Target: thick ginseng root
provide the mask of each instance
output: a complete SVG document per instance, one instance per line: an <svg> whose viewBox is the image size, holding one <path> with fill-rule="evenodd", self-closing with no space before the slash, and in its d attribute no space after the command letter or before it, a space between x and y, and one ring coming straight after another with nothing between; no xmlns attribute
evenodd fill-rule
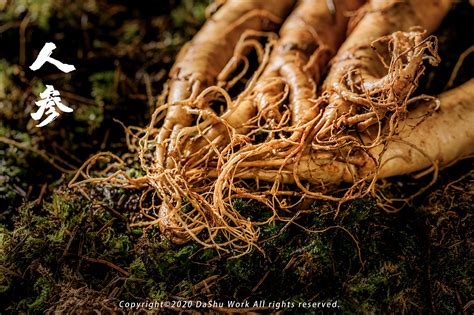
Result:
<svg viewBox="0 0 474 315"><path fill-rule="evenodd" d="M284 145L286 139L247 146L231 155L212 175L216 175L215 194L225 189L231 195L234 178L252 178L270 181L274 179L273 191L278 192L280 183L295 183L303 194L318 197L322 196L322 191L315 193L309 191L303 182L309 182L323 186L344 181L359 181L363 178L370 177L370 171L376 169L376 159L368 156L368 149L383 143L393 135L400 117L405 113L407 105L417 99L411 97L424 70L423 60L427 60L434 65L439 61L436 51L436 39L425 35L435 29L449 9L450 1L422 1L412 0L406 1L374 0L358 12L359 21L339 50L323 86L323 94L316 102L321 106L325 106L323 112L308 123L301 132L302 138L298 141L286 141L294 145ZM362 132L374 123L377 130L371 130L371 141L361 142ZM225 207L214 197L214 207L221 209ZM420 26L427 31L419 31ZM383 125L387 129L382 132Z"/></svg>
<svg viewBox="0 0 474 315"><path fill-rule="evenodd" d="M281 168L282 161L252 161L240 163L240 169L236 171L235 177L242 178L251 178L269 181L278 181L286 183L294 183L296 179L316 184L336 184L342 182L357 182L365 179L382 178L407 174L422 170L434 165L441 168L455 161L474 154L474 88L474 78L466 83L454 89L441 94L437 100L426 101L418 105L399 126L396 134L389 139L387 145L379 145L370 149L368 154L354 153L359 159L358 164L352 164L348 161L338 160L328 152L321 152L301 157L296 164L290 163ZM217 171L210 174L217 177ZM372 141L367 137L366 141Z"/></svg>
<svg viewBox="0 0 474 315"><path fill-rule="evenodd" d="M285 85L289 87L289 105L291 112L291 125L303 124L312 119L317 113L314 102L316 95L316 86L319 82L326 68L329 61L334 55L345 38L349 12L354 11L360 7L364 1L350 1L346 0L332 1L334 6L330 8L327 1L303 0L287 19L280 31L280 39L265 70L261 80L257 85L254 93L259 110L267 120L276 119L277 123L280 117L279 108L275 106L274 99L283 94ZM284 84L273 84L276 78L280 78Z"/></svg>
<svg viewBox="0 0 474 315"><path fill-rule="evenodd" d="M231 138L231 131L242 134L247 133L258 111L274 128L284 125L289 119L293 125L302 125L315 117L318 111L315 101L317 92L316 88L329 62L345 38L348 18L348 13L357 9L363 4L364 0L340 0L334 1L334 7L329 8L326 1L310 0L302 0L287 19L280 30L280 38L272 52L268 64L250 92L244 99L238 98L233 106L216 122L198 137L192 140L185 151L185 156L190 156L198 151L209 152L209 146L217 146L217 150L228 144ZM283 119L280 110L288 95L291 118Z"/></svg>
<svg viewBox="0 0 474 315"><path fill-rule="evenodd" d="M364 156L353 156L354 148L360 146L370 147L381 143L392 134L402 113L406 112L406 105L415 100L411 97L424 70L423 60L427 60L435 65L439 60L436 51L436 39L426 35L435 29L449 9L450 1L392 0L374 0L358 11L354 19L357 24L340 48L332 63L329 73L323 85L323 95L315 102L320 106L325 106L322 113L316 116L301 131L302 139L285 138L245 147L245 150L252 150L254 154L246 154L246 161L238 159L240 152L235 152L234 156L229 157L222 167L222 171L216 181L216 189L223 189L229 186L224 179L236 172L243 174L241 170L244 165L259 164L260 170L253 169L258 175L267 176L268 172L276 172L285 171L296 175L293 179L287 174L288 181L294 181L301 188L300 178L312 181L313 175L312 169L320 170L323 160L316 158L302 158L313 150L325 150L331 157L328 163L324 162L324 167L338 169L333 174L340 174L345 179L350 178L346 159L332 163L336 157L349 156L349 151L341 154L341 150L351 151L351 161L360 165L364 163ZM372 142L361 143L357 132L369 128L373 123L377 123L379 128ZM280 167L274 165L268 168L260 163L264 160L272 162L277 158ZM388 133L382 134L381 127L388 124ZM304 124L304 119L301 123L293 120L293 127ZM330 182L335 182L330 174L324 177ZM356 124L358 128L346 128ZM427 31L419 31L420 26ZM315 178L320 181L319 173ZM340 168L347 170L341 173ZM304 178L306 173L310 178Z"/></svg>
<svg viewBox="0 0 474 315"><path fill-rule="evenodd" d="M163 167L173 163L167 157L167 152L173 151L172 143L181 129L192 124L192 115L183 108L184 104L191 106L206 106L206 104L193 104L199 93L209 86L215 85L219 74L234 54L234 49L240 38L247 31L270 30L284 19L295 0L280 0L275 2L266 0L228 0L205 24L192 40L182 48L170 73L168 100L169 107L163 124L156 138L157 150L155 157L157 165Z"/></svg>
<svg viewBox="0 0 474 315"><path fill-rule="evenodd" d="M187 194L183 191L179 191L180 176L175 169L175 144L181 131L193 123L193 117L188 108L197 108L202 109L210 106L210 102L205 101L207 96L202 95L207 88L217 84L219 80L225 80L228 72L237 67L237 62L233 58L236 48L240 47L238 53L241 59L255 40L250 38L250 46L242 42L242 38L249 34L272 30L284 20L294 4L295 0L283 0L275 2L264 0L228 0L205 24L192 40L182 48L170 73L169 88L166 108L167 112L163 124L158 131L155 126L160 107L154 114L150 125L141 141L141 154L142 165L150 176L150 183L159 193L163 203L159 210L160 224L160 229L176 241L183 238L189 239L190 235L189 229L198 232L195 226L182 228L186 233L180 233L180 227L184 224L174 219L179 219L176 211L181 211L182 197ZM151 167L144 162L149 146L156 148ZM202 223L195 223L199 226L204 227Z"/></svg>
<svg viewBox="0 0 474 315"><path fill-rule="evenodd" d="M433 102L426 103L409 113L409 118L403 122L401 131L393 141L389 142L386 151L382 154L380 164L379 177L387 177L411 173L430 167L434 162L443 167L457 160L474 154L474 78L464 84L454 89L441 94L439 98L440 110L431 114ZM374 156L380 156L381 146L370 150ZM397 142L397 138L404 140Z"/></svg>
<svg viewBox="0 0 474 315"><path fill-rule="evenodd" d="M334 60L323 87L326 92L326 107L323 115L314 128L315 142L323 144L328 140L336 140L335 134L344 129L341 125L356 125L358 131L362 131L371 125L379 122L390 113L404 108L410 96L416 88L418 80L424 71L423 61L427 60L434 65L439 62L436 52L436 41L434 37L426 37L436 29L449 9L452 0L373 0L362 10L363 16L343 44Z"/></svg>

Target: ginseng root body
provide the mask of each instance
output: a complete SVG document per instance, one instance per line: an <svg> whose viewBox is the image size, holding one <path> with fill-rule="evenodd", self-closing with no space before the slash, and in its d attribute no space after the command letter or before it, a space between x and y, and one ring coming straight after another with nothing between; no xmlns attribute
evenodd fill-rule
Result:
<svg viewBox="0 0 474 315"><path fill-rule="evenodd" d="M157 136L158 146L156 156L157 164L162 167L166 166L171 167L174 162L166 156L173 150L173 141L177 136L182 128L189 126L193 123L193 117L184 107L185 105L190 107L207 106L206 102L195 102L199 94L206 88L216 84L220 73L231 59L234 54L234 49L245 32L271 31L277 25L282 22L294 3L293 0L268 1L264 0L228 0L205 24L192 40L182 48L170 73L167 114Z"/></svg>
<svg viewBox="0 0 474 315"><path fill-rule="evenodd" d="M398 127L397 132L390 138L386 144L381 144L369 149L367 154L363 154L359 157L357 165L346 161L335 159L323 151L318 152L302 157L297 164L289 163L284 167L272 170L263 168L279 165L276 161L254 161L240 164L241 168L234 176L242 178L255 178L268 181L280 181L286 183L295 183L295 175L302 180L315 184L336 184L342 182L356 182L362 179L383 178L411 173L425 169L433 165L446 166L457 160L474 154L474 107L474 78L464 84L452 90L443 93L435 100L420 102L408 115ZM372 141L365 136L367 142Z"/></svg>

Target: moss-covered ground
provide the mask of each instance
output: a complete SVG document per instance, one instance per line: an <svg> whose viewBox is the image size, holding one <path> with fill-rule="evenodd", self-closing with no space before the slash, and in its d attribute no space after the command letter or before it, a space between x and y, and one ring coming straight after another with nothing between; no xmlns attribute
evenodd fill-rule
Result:
<svg viewBox="0 0 474 315"><path fill-rule="evenodd" d="M256 251L235 260L194 243L175 246L161 236L157 227L145 230L128 226L129 219L136 215L139 195L135 192L98 185L79 191L66 188L73 170L94 153L107 150L121 156L127 152L124 129L115 120L142 127L146 124L178 50L197 31L204 20L205 0L138 1L85 0L19 0L0 2L0 313L86 312L128 312L119 305L119 301L260 301L274 302L337 301L340 313L470 314L474 309L473 263L474 195L472 159L465 160L441 172L436 183L396 213L388 213L378 207L372 198L360 199L344 204L334 219L335 203L316 201L311 205L312 213L296 215L291 222L273 222L261 227L260 245L264 252ZM460 54L473 43L474 9L465 0L452 11L439 31L441 65L437 69L429 68L421 86L422 91L434 94L442 91ZM74 114L64 114L47 128L35 128L29 114L45 84L53 84L63 99L75 109ZM76 65L76 71L65 74L48 65L33 73L27 69L46 41L55 41L57 59ZM408 177L394 178L387 182L386 194L395 197L405 197L418 191L431 179ZM454 85L472 77L473 56L467 58ZM257 217L258 209L247 201L240 200L234 206ZM299 309L297 313L310 312L321 313L320 309Z"/></svg>

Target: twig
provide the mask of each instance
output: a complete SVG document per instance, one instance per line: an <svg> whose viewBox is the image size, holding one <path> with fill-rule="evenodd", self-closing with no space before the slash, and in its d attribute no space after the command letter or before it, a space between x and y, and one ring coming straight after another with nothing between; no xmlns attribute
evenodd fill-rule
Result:
<svg viewBox="0 0 474 315"><path fill-rule="evenodd" d="M94 258L86 256L81 256L82 259L87 261L95 263L99 263L107 266L116 270L122 274L127 277L131 276L130 275L127 271L120 267L108 261L98 258Z"/></svg>
<svg viewBox="0 0 474 315"><path fill-rule="evenodd" d="M29 15L26 15L20 24L19 31L20 36L19 41L20 44L19 48L20 52L19 57L19 63L22 67L23 66L25 65L26 55L25 51L26 49L26 29L29 23L30 19Z"/></svg>
<svg viewBox="0 0 474 315"><path fill-rule="evenodd" d="M116 210L101 203L96 204L108 211L115 217L121 220L126 222L127 220L127 218L126 217Z"/></svg>
<svg viewBox="0 0 474 315"><path fill-rule="evenodd" d="M448 88L452 86L457 75L463 63L465 58L470 54L474 52L474 45L470 47L461 54L455 66L448 82L446 86L446 88Z"/></svg>

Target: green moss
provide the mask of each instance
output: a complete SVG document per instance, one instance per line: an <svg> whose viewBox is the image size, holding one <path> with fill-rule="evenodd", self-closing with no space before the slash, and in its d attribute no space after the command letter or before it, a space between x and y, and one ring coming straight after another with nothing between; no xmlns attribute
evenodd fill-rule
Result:
<svg viewBox="0 0 474 315"><path fill-rule="evenodd" d="M134 167L132 166L125 171L128 176L132 178L137 178L145 176L145 172L141 169L137 167Z"/></svg>
<svg viewBox="0 0 474 315"><path fill-rule="evenodd" d="M4 8L3 7L4 12L0 16L0 21L6 22L15 20L23 16L28 16L31 23L37 23L41 29L48 30L49 28L49 21L53 13L54 5L56 0L16 0L14 4L8 5Z"/></svg>
<svg viewBox="0 0 474 315"><path fill-rule="evenodd" d="M147 276L146 269L142 260L140 259L142 258L137 258L130 264L129 269L132 275L137 278L144 278Z"/></svg>
<svg viewBox="0 0 474 315"><path fill-rule="evenodd" d="M7 145L0 142L0 209L3 208L7 210L11 210L20 204L25 195L28 190L28 183L26 180L29 174L28 169L30 166L30 162L32 159L32 154L12 145ZM33 145L32 140L28 133L22 132L14 131L6 127L0 127L0 136L14 140L28 146Z"/></svg>
<svg viewBox="0 0 474 315"><path fill-rule="evenodd" d="M122 41L128 44L135 42L140 40L139 34L140 30L140 24L136 21L132 21L124 25L123 29L124 31L122 37Z"/></svg>
<svg viewBox="0 0 474 315"><path fill-rule="evenodd" d="M117 95L115 92L114 84L115 80L115 71L105 71L101 72L95 73L89 77L89 81L90 81L92 85L92 89L91 94L94 98L97 103L102 105L106 102L111 102L116 101Z"/></svg>
<svg viewBox="0 0 474 315"><path fill-rule="evenodd" d="M328 244L321 239L319 238L315 238L310 241L307 245L302 248L302 250L306 252L314 259L318 260L318 263L322 264L327 265L331 263L331 261L330 256L329 258L330 252L328 246Z"/></svg>
<svg viewBox="0 0 474 315"><path fill-rule="evenodd" d="M175 279L186 275L190 267L190 262L189 257L196 252L197 248L196 244L188 244L180 248L172 245L168 241L164 240L155 244L149 244L149 246L146 250L146 254L141 257L145 264L149 272L153 275L156 280L163 279Z"/></svg>
<svg viewBox="0 0 474 315"><path fill-rule="evenodd" d="M168 292L167 287L168 287L166 283L165 282L161 282L157 284L159 285L153 285L151 290L149 292L148 296L151 300L162 301L166 301L169 295Z"/></svg>
<svg viewBox="0 0 474 315"><path fill-rule="evenodd" d="M32 82L32 93L35 95L39 95L45 91L46 87L44 83L39 79L33 79Z"/></svg>
<svg viewBox="0 0 474 315"><path fill-rule="evenodd" d="M179 28L192 23L201 24L205 19L205 10L208 3L194 0L183 0L180 5L172 11L171 15L174 25Z"/></svg>
<svg viewBox="0 0 474 315"><path fill-rule="evenodd" d="M35 282L34 287L34 291L38 294L35 301L29 304L28 305L28 310L32 312L36 312L43 311L46 307L46 302L49 297L54 284L50 282L52 281L46 277L41 277Z"/></svg>
<svg viewBox="0 0 474 315"><path fill-rule="evenodd" d="M10 78L13 72L13 67L4 59L0 59L0 100L4 99L7 95L8 91L10 90L11 80Z"/></svg>
<svg viewBox="0 0 474 315"><path fill-rule="evenodd" d="M246 295L250 294L252 289L259 280L264 276L265 272L262 257L260 253L254 251L249 254L236 259L230 259L225 261L224 266L226 272L231 278L230 283L234 283L227 289L234 299L239 300L243 298Z"/></svg>
<svg viewBox="0 0 474 315"><path fill-rule="evenodd" d="M254 222L258 222L259 221L264 222L273 215L273 211L264 205L254 200L248 200L240 198L233 198L232 201L232 206L241 216L250 220Z"/></svg>
<svg viewBox="0 0 474 315"><path fill-rule="evenodd" d="M74 111L74 116L75 120L79 122L83 122L87 124L88 128L81 128L83 129L75 128L80 133L84 133L91 134L101 126L104 120L104 109L102 105L97 105L85 104L81 106ZM103 104L102 102L98 104Z"/></svg>

